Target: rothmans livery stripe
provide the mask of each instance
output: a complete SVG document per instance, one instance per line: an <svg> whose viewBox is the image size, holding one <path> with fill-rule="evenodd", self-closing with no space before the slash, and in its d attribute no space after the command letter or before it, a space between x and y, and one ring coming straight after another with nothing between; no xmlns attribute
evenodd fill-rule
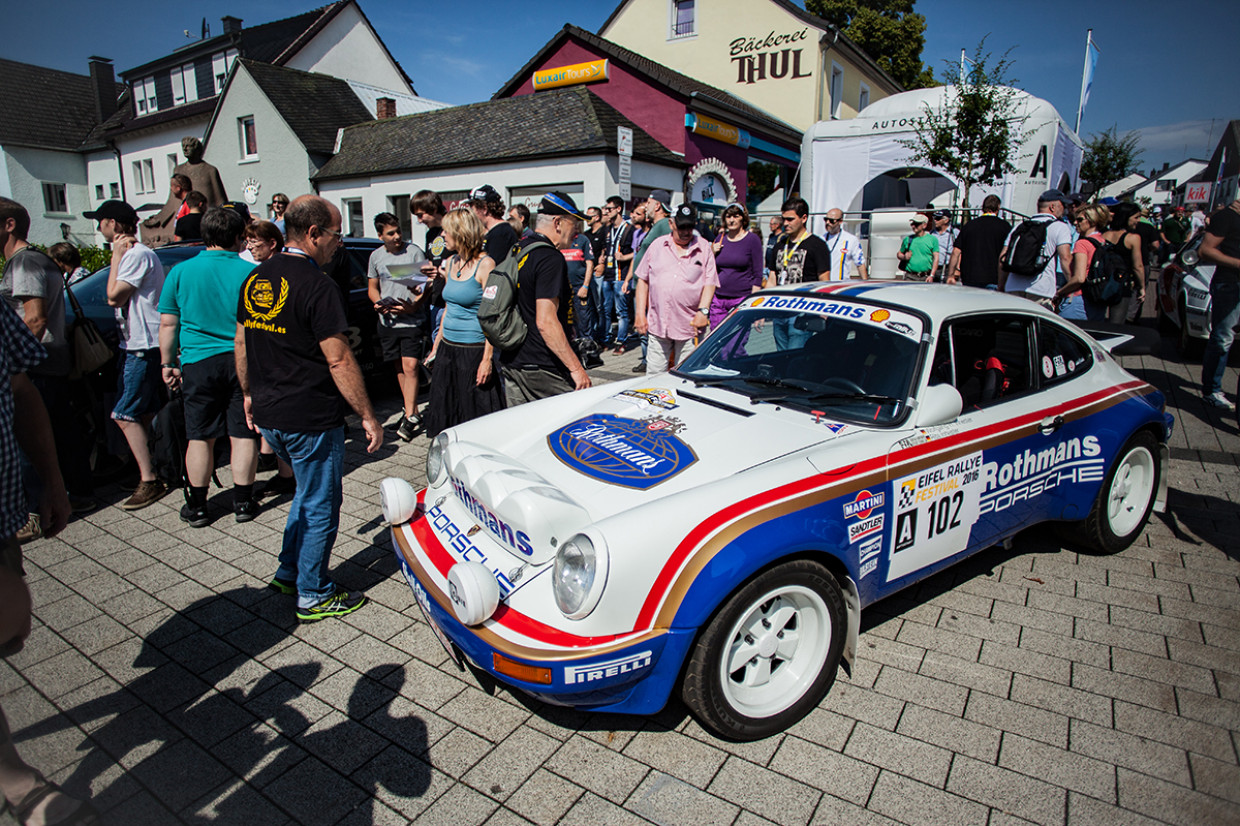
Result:
<svg viewBox="0 0 1240 826"><path fill-rule="evenodd" d="M899 475L912 469L903 465L934 464L938 455L985 442L1002 441L1015 432L1037 425L1043 418L1057 416L1073 420L1090 407L1107 406L1154 391L1146 382L1135 380L1102 390L1065 404L910 447L855 464L846 475L834 476L825 484L818 476L806 478L763 492L718 511L694 527L677 546L657 576L631 630L615 635L587 637L564 632L502 604L486 626L494 631L505 630L505 642L523 644L508 635L518 635L536 643L574 651L578 657L588 654L581 649L611 646L652 630L656 618L670 620L680 605L666 604L669 596L679 590L682 595L688 588L676 589L677 581L690 565L699 569L706 562L694 558L717 536L736 523L797 498L819 494L839 495L864 477ZM439 540L425 518L417 518L407 526L435 570L436 578L446 583L447 572L456 561ZM419 505L424 502L425 491L419 492Z"/></svg>

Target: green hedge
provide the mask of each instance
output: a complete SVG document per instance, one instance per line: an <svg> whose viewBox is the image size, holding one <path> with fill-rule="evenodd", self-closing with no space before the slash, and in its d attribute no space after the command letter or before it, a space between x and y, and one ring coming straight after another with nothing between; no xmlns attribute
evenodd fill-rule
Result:
<svg viewBox="0 0 1240 826"><path fill-rule="evenodd" d="M78 246L83 266L88 272L94 272L111 263L111 251L97 246ZM46 253L48 247L38 244L30 244L35 248ZM5 259L0 255L0 269L4 265Z"/></svg>

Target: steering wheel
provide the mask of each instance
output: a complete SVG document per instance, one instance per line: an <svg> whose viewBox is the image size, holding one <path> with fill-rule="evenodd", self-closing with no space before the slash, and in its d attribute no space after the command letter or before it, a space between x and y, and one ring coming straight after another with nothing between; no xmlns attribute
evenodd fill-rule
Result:
<svg viewBox="0 0 1240 826"><path fill-rule="evenodd" d="M860 384L852 380L842 377L831 377L820 383L824 387L837 387L849 392L864 395L868 392L864 390Z"/></svg>

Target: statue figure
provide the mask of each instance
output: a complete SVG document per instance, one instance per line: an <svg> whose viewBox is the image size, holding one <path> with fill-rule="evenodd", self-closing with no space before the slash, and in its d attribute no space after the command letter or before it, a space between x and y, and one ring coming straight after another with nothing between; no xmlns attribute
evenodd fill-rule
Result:
<svg viewBox="0 0 1240 826"><path fill-rule="evenodd" d="M186 161L175 168L173 173L187 176L192 182L194 191L202 192L209 206L219 205L228 201L222 180L217 168L203 160L203 143L198 137L188 136L181 141ZM167 202L158 214L141 222L141 239L144 244L153 247L171 242L174 234L175 217L181 208L183 195L171 193Z"/></svg>

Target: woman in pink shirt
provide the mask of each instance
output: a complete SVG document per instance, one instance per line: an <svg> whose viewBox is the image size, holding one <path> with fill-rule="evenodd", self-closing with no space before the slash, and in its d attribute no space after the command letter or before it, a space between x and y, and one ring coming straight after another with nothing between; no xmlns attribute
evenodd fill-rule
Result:
<svg viewBox="0 0 1240 826"><path fill-rule="evenodd" d="M635 297L635 328L639 334L648 334L647 374L664 372L679 362L709 325L709 310L718 282L715 258L711 245L693 231L698 217L692 205L682 204L674 213L672 234L657 239L652 243L635 273L638 280Z"/></svg>
<svg viewBox="0 0 1240 826"><path fill-rule="evenodd" d="M1080 289L1085 282L1096 250L1106 242L1102 233L1110 221L1110 212L1100 204L1091 204L1079 209L1075 221L1080 237L1073 246L1072 270L1064 285L1058 289L1055 297L1058 314L1065 318L1076 320L1105 321L1107 317L1108 307L1085 299Z"/></svg>

